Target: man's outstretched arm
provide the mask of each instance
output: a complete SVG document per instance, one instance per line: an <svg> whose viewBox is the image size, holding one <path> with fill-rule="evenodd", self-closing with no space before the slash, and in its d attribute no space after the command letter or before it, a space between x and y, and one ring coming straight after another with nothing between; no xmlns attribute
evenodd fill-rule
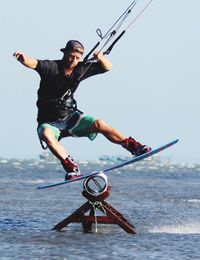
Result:
<svg viewBox="0 0 200 260"><path fill-rule="evenodd" d="M35 69L38 63L38 60L36 59L26 57L22 52L17 51L17 53L16 51L13 55L20 63L29 68Z"/></svg>

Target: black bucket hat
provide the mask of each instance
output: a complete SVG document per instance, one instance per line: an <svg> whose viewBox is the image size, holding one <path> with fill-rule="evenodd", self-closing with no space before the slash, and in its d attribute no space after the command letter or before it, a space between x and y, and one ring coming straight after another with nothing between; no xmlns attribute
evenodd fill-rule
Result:
<svg viewBox="0 0 200 260"><path fill-rule="evenodd" d="M79 41L75 40L71 40L69 41L68 41L65 48L61 48L60 51L62 52L66 52L70 51L68 52L76 51L82 54L84 53L84 48L83 43L82 45Z"/></svg>

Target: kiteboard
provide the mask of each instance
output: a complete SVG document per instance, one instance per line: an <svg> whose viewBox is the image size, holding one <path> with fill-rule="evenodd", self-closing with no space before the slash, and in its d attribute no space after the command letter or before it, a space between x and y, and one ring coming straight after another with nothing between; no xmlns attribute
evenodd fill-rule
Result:
<svg viewBox="0 0 200 260"><path fill-rule="evenodd" d="M158 153L162 151L175 144L180 140L178 139L175 140L164 145L156 149L151 150L151 151L136 157L134 157L126 161L116 165L112 166L108 168L97 171L95 171L89 174L84 175L74 179L56 183L47 185L45 186L40 186L36 188L39 189L44 189L62 185L85 179L89 177L94 176L101 173L105 173L113 170L118 169L127 165L135 163L149 157Z"/></svg>

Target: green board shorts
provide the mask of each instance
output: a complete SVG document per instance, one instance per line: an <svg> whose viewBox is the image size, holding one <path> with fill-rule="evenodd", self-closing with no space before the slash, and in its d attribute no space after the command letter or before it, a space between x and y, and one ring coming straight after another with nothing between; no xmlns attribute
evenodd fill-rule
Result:
<svg viewBox="0 0 200 260"><path fill-rule="evenodd" d="M49 122L39 124L37 130L40 140L42 140L42 134L44 129L46 128L50 128L53 132L56 139L59 140L65 137L71 136L78 137L87 137L91 140L93 140L96 138L97 134L96 132L91 132L88 130L96 120L96 118L88 115L86 115L77 111L76 111L71 114L64 120L63 121Z"/></svg>

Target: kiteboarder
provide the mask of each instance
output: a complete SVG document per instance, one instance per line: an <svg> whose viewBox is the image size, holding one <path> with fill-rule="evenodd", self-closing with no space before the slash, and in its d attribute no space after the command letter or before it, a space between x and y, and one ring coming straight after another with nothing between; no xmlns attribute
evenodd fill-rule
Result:
<svg viewBox="0 0 200 260"><path fill-rule="evenodd" d="M43 148L44 148L44 142L50 150L60 161L66 173L65 176L65 180L76 178L80 176L80 170L78 165L71 155L66 150L61 143L60 140L65 137L72 136L81 137L85 136L92 140L94 140L98 133L100 133L105 136L108 140L123 147L134 155L137 156L149 152L151 148L140 143L131 137L126 138L124 135L114 128L100 119L85 114L77 108L77 104L74 98L74 94L81 81L89 77L109 71L112 66L111 62L104 56L102 52L94 52L92 61L86 62L81 61L84 51L84 47L82 43L76 40L69 40L65 47L59 50L64 54L61 60L41 60L27 57L24 53L18 51L13 54L14 57L25 66L34 70L39 73L41 79L38 91L38 98L37 102L38 112L37 118L38 124L37 132Z"/></svg>

